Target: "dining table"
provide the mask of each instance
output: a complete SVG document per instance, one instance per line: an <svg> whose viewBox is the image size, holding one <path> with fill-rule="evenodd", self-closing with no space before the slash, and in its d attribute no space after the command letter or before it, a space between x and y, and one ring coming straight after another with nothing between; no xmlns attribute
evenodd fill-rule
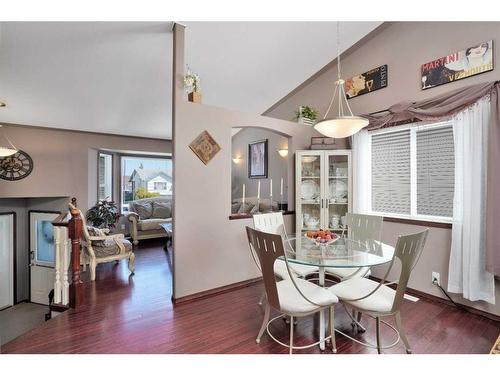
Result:
<svg viewBox="0 0 500 375"><path fill-rule="evenodd" d="M376 239L367 239L361 240L351 237L346 233L340 235L331 243L325 244L306 237L305 232L300 233L289 234L284 237L286 262L319 267L319 273L317 281L320 286L325 287L325 268L348 268L353 270L352 277L362 277L362 275L355 275L356 272L360 272L364 267L370 267L379 266L391 262L394 256L394 247L386 244ZM325 331L326 327L324 310L319 311L319 345L321 350L325 350Z"/></svg>

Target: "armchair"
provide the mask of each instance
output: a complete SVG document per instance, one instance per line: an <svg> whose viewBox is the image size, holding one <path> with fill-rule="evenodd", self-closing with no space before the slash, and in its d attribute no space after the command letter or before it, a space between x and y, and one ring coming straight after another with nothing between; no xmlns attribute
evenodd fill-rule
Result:
<svg viewBox="0 0 500 375"><path fill-rule="evenodd" d="M87 227L86 219L80 210L79 214L83 222L83 237L82 241L84 264L89 263L91 275L91 280L94 281L96 276L96 268L98 264L114 261L118 261L122 259L128 259L128 267L131 273L134 274L135 255L132 250L132 245L129 241L125 239L123 234L119 234L109 235L109 229L100 229L91 227Z"/></svg>

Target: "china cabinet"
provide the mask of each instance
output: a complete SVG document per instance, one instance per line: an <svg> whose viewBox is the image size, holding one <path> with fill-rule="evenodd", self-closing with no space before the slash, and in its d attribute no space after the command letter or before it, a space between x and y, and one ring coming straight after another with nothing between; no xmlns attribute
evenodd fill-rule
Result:
<svg viewBox="0 0 500 375"><path fill-rule="evenodd" d="M352 210L352 173L351 150L305 150L296 152L296 229L297 233L308 230L327 229L337 232L342 232L345 228L345 215Z"/></svg>

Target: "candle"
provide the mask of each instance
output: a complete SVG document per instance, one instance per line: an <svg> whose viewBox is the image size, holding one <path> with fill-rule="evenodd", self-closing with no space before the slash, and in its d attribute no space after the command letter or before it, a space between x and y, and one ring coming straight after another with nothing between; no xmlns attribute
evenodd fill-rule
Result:
<svg viewBox="0 0 500 375"><path fill-rule="evenodd" d="M280 193L280 195L283 195L283 178L281 178Z"/></svg>
<svg viewBox="0 0 500 375"><path fill-rule="evenodd" d="M273 190L272 179L270 179L270 195L271 199L273 195Z"/></svg>
<svg viewBox="0 0 500 375"><path fill-rule="evenodd" d="M258 199L260 199L260 179L258 182L257 198Z"/></svg>
<svg viewBox="0 0 500 375"><path fill-rule="evenodd" d="M243 184L242 191L242 203L244 206L245 202L245 184Z"/></svg>

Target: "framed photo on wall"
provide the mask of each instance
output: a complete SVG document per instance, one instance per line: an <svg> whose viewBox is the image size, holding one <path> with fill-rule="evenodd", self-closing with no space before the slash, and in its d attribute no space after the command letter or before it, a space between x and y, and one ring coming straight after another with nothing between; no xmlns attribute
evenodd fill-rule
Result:
<svg viewBox="0 0 500 375"><path fill-rule="evenodd" d="M267 178L268 176L268 139L250 143L248 147L248 178L254 179Z"/></svg>
<svg viewBox="0 0 500 375"><path fill-rule="evenodd" d="M381 89L387 87L388 81L388 68L387 64L385 64L361 74L352 77L346 80L345 85L346 94L346 98L349 99Z"/></svg>

